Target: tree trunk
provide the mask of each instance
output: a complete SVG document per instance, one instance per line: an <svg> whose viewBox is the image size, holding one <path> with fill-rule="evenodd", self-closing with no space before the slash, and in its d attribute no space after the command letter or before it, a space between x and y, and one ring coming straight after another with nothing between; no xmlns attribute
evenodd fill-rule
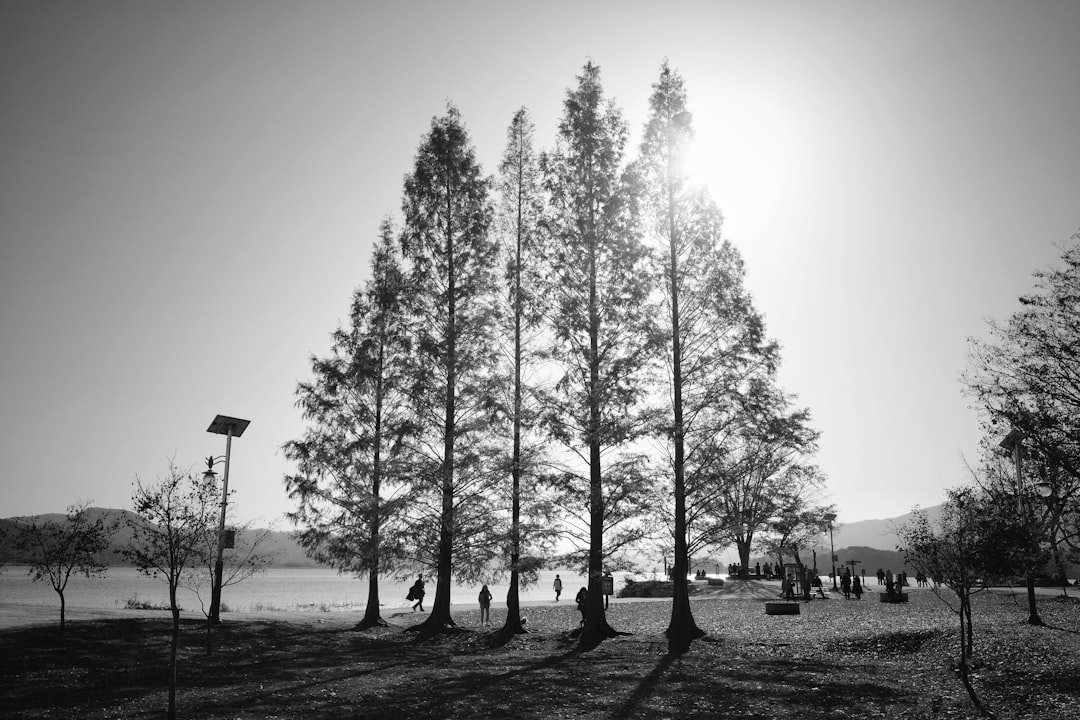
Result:
<svg viewBox="0 0 1080 720"><path fill-rule="evenodd" d="M355 630L365 630L377 626L387 626L387 622L381 618L379 599L379 593L378 576L379 568L377 562L369 572L368 584L369 588L364 618L355 626Z"/></svg>
<svg viewBox="0 0 1080 720"><path fill-rule="evenodd" d="M668 202L667 207L669 238L669 261L672 332L672 361L674 432L674 489L675 511L674 523L675 531L675 570L673 578L673 596L669 626L665 632L669 645L669 654L681 654L688 650L693 640L706 634L695 624L690 605L687 578L689 570L686 566L688 558L687 546L684 428L682 388L682 356L680 328L677 239L674 206L674 188L671 173L671 136L669 130L668 139L667 188Z"/></svg>
<svg viewBox="0 0 1080 720"><path fill-rule="evenodd" d="M968 663L968 631L968 626L966 618L963 613L965 599L961 591L960 600L960 668L967 667Z"/></svg>
<svg viewBox="0 0 1080 720"><path fill-rule="evenodd" d="M1032 625L1043 625L1043 623L1037 609L1034 575L1030 570L1027 575L1027 594L1029 610L1029 616L1028 623Z"/></svg>
<svg viewBox="0 0 1080 720"><path fill-rule="evenodd" d="M447 414L444 463L442 470L442 502L436 588L435 596L428 619L414 628L422 634L426 635L444 632L456 626L450 611L452 559L454 499L453 479L453 414L453 401L451 396L447 403Z"/></svg>
<svg viewBox="0 0 1080 720"><path fill-rule="evenodd" d="M375 412L375 440L373 452L372 481L372 501L369 519L370 534L368 540L368 580L369 588L365 614L361 621L355 626L355 630L365 630L375 626L386 626L387 624L381 617L379 606L379 590L378 581L380 566L380 497L382 466L381 447L382 443L383 396L384 349L380 344L378 361L379 373L376 383Z"/></svg>
<svg viewBox="0 0 1080 720"><path fill-rule="evenodd" d="M591 471L590 476L590 544L588 570L587 606L585 624L580 635L580 645L584 648L594 647L607 638L615 637L617 633L611 628L606 619L602 590L603 559L602 548L604 505L602 496L599 433L599 413L595 397L590 397L593 433L590 448Z"/></svg>
<svg viewBox="0 0 1080 720"><path fill-rule="evenodd" d="M510 584L507 594L507 615L503 628L498 632L498 637L507 640L513 635L527 633L521 621L519 588L520 580L519 574L520 552L520 476L519 460L520 456L520 441L519 428L515 427L515 441L513 473L512 505L511 554L511 567Z"/></svg>
<svg viewBox="0 0 1080 720"><path fill-rule="evenodd" d="M452 223L453 193L447 179L445 248L447 260L447 326L445 337L446 347L444 362L446 377L443 458L440 472L442 479L442 501L436 591L429 618L418 626L413 626L423 635L442 633L456 626L451 616L450 605L454 512L454 453L456 397L456 300L457 290Z"/></svg>
<svg viewBox="0 0 1080 720"><path fill-rule="evenodd" d="M751 548L751 542L748 538L746 541L737 545L740 565L738 577L741 579L747 579L749 576L749 564Z"/></svg>
<svg viewBox="0 0 1080 720"><path fill-rule="evenodd" d="M521 166L519 159L518 199L517 208L514 291L514 383L513 418L512 483L511 548L511 575L507 598L507 616L503 627L497 636L508 640L510 636L527 632L521 622L519 590L519 570L521 537L520 528L521 434L522 393L521 382L522 365L521 328L522 312L521 291L522 237L522 207L520 170Z"/></svg>
<svg viewBox="0 0 1080 720"><path fill-rule="evenodd" d="M66 604L64 592L62 590L58 591L60 601L60 636L63 637L65 633L66 607Z"/></svg>
<svg viewBox="0 0 1080 720"><path fill-rule="evenodd" d="M596 241L594 223L591 217L588 231L590 235L588 259L589 287L589 359L590 371L588 400L589 420L588 435L590 466L590 546L588 560L588 589L585 625L580 635L580 643L583 648L594 647L607 638L614 637L616 632L607 624L602 595L604 503L602 489L600 429L601 425L599 394L599 338L600 324L598 307Z"/></svg>
<svg viewBox="0 0 1080 720"><path fill-rule="evenodd" d="M752 542L752 535L740 538L736 536L736 546L739 559L740 569L739 577L743 578L743 572L747 567L748 569Z"/></svg>
<svg viewBox="0 0 1080 720"><path fill-rule="evenodd" d="M970 595L966 595L963 609L966 621L966 637L967 655L969 658L974 656L973 641L973 630L971 614L971 608Z"/></svg>
<svg viewBox="0 0 1080 720"><path fill-rule="evenodd" d="M1057 579L1061 582L1063 592L1063 596L1068 597L1068 586L1069 586L1067 573L1064 561L1057 543L1055 542L1051 545L1054 566L1056 570Z"/></svg>
<svg viewBox="0 0 1080 720"><path fill-rule="evenodd" d="M170 597L170 605L172 617L172 634L170 646L169 682L168 697L168 720L175 720L176 716L177 665L178 661L178 649L180 630L180 613L176 598L176 587L175 583L170 583L169 591Z"/></svg>
<svg viewBox="0 0 1080 720"><path fill-rule="evenodd" d="M805 600L809 602L812 592L807 572L805 567L801 560L797 546L793 546L792 551L793 558L796 566L796 581L798 584L798 590Z"/></svg>

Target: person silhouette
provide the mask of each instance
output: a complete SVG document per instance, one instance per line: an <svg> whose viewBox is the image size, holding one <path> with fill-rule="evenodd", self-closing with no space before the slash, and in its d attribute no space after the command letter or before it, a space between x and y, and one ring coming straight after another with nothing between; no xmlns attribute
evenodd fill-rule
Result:
<svg viewBox="0 0 1080 720"><path fill-rule="evenodd" d="M492 596L486 584L484 584L481 589L479 595L479 605L480 609L481 625L488 625L490 622L490 608Z"/></svg>
<svg viewBox="0 0 1080 720"><path fill-rule="evenodd" d="M418 608L420 612L424 612L423 603L425 592L422 574L420 574L415 582L410 588L407 600L416 600L412 607L414 613Z"/></svg>
<svg viewBox="0 0 1080 720"><path fill-rule="evenodd" d="M586 619L587 609L587 597L588 593L586 587L581 587L578 592L575 598L579 612L581 613L581 618L580 625L584 625Z"/></svg>

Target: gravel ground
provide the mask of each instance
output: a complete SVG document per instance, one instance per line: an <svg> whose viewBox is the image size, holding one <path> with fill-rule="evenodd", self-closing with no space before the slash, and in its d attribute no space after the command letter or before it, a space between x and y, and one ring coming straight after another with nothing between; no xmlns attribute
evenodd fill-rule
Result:
<svg viewBox="0 0 1080 720"><path fill-rule="evenodd" d="M479 628L474 608L457 607L458 632L421 643L403 630L427 616L399 611L386 618L391 626L367 632L352 632L358 613L271 613L228 617L216 634L214 654L206 656L200 623L185 620L178 697L181 718L546 718L585 717L630 718L977 718L981 713L955 670L957 617L928 590L912 590L909 604L883 604L872 594L857 602L831 598L801 604L799 616L765 616L762 600L775 594L769 584L747 584L692 601L694 620L709 634L682 656L669 656L663 635L670 613L670 601L612 602L607 616L614 629L628 633L582 653L570 633L580 617L571 603L535 603L523 609L530 633L493 647L493 631L505 618L505 609L492 608L492 628ZM0 630L0 715L21 718L146 718L163 716L169 625L164 614L71 622L63 640L51 624ZM979 705L995 718L1076 718L1080 701L1080 603L1044 596L1039 605L1046 627L1026 625L1026 607L1011 596L989 593L975 597L975 666L971 682Z"/></svg>

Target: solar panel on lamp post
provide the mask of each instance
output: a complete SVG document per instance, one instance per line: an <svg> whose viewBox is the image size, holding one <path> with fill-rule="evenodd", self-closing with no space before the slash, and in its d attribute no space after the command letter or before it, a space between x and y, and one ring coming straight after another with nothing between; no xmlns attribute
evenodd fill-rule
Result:
<svg viewBox="0 0 1080 720"><path fill-rule="evenodd" d="M241 436L251 421L218 414L208 428L207 432L226 435L226 452L224 458L224 466L222 500L219 525L216 559L214 567L211 601L208 617L210 623L215 624L220 623L220 605L223 569L223 554L225 542L225 521L228 498L228 485L232 438ZM208 463L208 469L204 476L213 476L213 457Z"/></svg>

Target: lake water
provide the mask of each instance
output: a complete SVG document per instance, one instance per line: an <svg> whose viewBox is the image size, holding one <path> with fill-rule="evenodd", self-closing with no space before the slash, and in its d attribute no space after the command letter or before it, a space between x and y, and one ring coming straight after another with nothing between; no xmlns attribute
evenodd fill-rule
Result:
<svg viewBox="0 0 1080 720"><path fill-rule="evenodd" d="M265 573L253 576L235 585L223 588L222 601L227 611L318 611L363 610L366 606L368 583L366 578L357 578L324 568L271 568ZM71 577L65 592L67 608L123 609L129 598L168 607L168 588L164 580L148 578L131 567L110 567L105 578ZM6 566L0 576L0 602L24 605L60 604L58 597L47 580L32 582L24 567ZM540 572L539 583L519 590L521 602L554 601L553 583L557 571L563 581L562 601L571 602L579 587L586 585L585 578L570 571L561 570ZM379 589L381 605L385 609L406 608L412 604L404 599L411 581L402 583L383 577ZM476 604L479 586L451 586L451 604ZM180 589L178 603L183 610L197 612L201 609L198 597L191 590ZM508 578L505 583L489 586L495 607L505 606ZM426 588L425 603L426 607L434 600L435 578L425 575ZM616 591L623 585L623 573L616 573ZM209 590L203 592L205 603L209 604Z"/></svg>

